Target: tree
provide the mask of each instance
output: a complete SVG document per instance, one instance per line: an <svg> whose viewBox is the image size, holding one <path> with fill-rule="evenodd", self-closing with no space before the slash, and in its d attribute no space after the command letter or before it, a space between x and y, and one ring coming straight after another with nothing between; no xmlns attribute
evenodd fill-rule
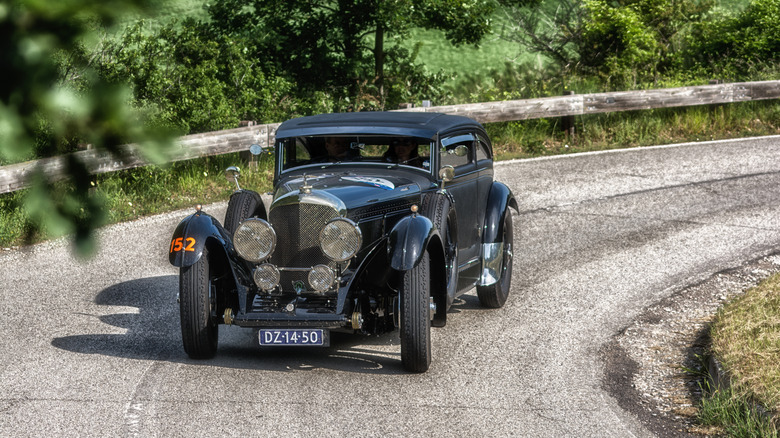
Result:
<svg viewBox="0 0 780 438"><path fill-rule="evenodd" d="M441 29L452 44L477 44L490 29L489 18L493 10L493 2L486 0L429 0L423 1L401 0L227 0L213 4L208 7L212 25L256 41L256 55L273 71L290 76L298 85L307 90L329 89L354 97L366 92L366 86L370 84L379 107L384 107L387 93L388 80L402 82L409 78L387 78L388 62L396 66L409 65L412 52L398 49L398 41L388 49L388 39L408 37L411 28Z"/></svg>
<svg viewBox="0 0 780 438"><path fill-rule="evenodd" d="M533 52L543 54L556 63L564 76L577 69L580 58L580 49L582 45L582 30L585 12L580 1L576 0L562 0L558 2L549 2L542 0L498 0L505 14L509 29L504 31L501 35L505 40L518 43Z"/></svg>
<svg viewBox="0 0 780 438"><path fill-rule="evenodd" d="M161 138L142 129L142 114L127 105L127 89L103 81L90 69L83 49L95 23L110 25L126 14L148 10L152 0L109 0L101 1L79 0L58 1L26 0L0 3L0 60L6 79L0 83L0 161L7 163L33 158L38 151L53 154L73 149L73 144L86 143L120 156L122 152L120 145L137 141L150 158L160 158ZM103 213L99 201L89 195L90 180L85 164L70 155L67 170L72 189L62 193L54 193L50 182L40 172L37 177L38 183L27 195L25 205L32 222L31 233L44 228L53 234L74 233L77 249L85 255L93 243L92 232L101 222ZM64 65L79 72L77 81L64 83Z"/></svg>
<svg viewBox="0 0 780 438"><path fill-rule="evenodd" d="M143 21L127 28L120 37L107 41L100 49L101 56L95 58L94 64L101 77L112 83L126 83L131 86L137 106L155 108L158 115L158 122L186 133L194 133L234 128L243 120L274 122L286 118L300 110L300 102L286 99L295 87L290 81L264 73L260 66L261 61L250 52L251 43L244 41L243 37L215 32L213 28L192 19L187 19L182 22L173 21L152 32L147 31Z"/></svg>
<svg viewBox="0 0 780 438"><path fill-rule="evenodd" d="M585 0L584 5L587 18L583 23L582 32L582 44L580 48L581 64L586 70L600 75L603 82L608 85L615 83L619 86L636 87L638 81L652 81L656 74L661 56L661 46L659 39L658 28L650 25L648 17L635 5L617 6L607 4L605 0Z"/></svg>
<svg viewBox="0 0 780 438"><path fill-rule="evenodd" d="M543 54L557 64L564 78L564 85L569 74L597 75L607 87L634 87L640 82L656 81L660 73L677 66L689 30L693 25L702 21L714 3L710 0L619 0L615 1L597 0L498 0L506 12L511 29L502 36L508 40L517 42L534 52Z"/></svg>

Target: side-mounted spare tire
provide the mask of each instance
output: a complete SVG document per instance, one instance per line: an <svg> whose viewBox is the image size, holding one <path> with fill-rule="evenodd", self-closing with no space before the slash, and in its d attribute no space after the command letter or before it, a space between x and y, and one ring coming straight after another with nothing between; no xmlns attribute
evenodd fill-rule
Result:
<svg viewBox="0 0 780 438"><path fill-rule="evenodd" d="M434 327L443 327L446 323L446 316L448 296L454 297L457 287L458 278L457 241L457 221L456 214L449 197L442 193L434 192L426 195L423 199L421 205L421 214L429 218L439 231L444 247L444 276L432 285L438 289L433 295L436 306L436 313L432 322ZM431 269L441 269L437 266L431 266Z"/></svg>
<svg viewBox="0 0 780 438"><path fill-rule="evenodd" d="M266 219L266 211L260 195L256 192L249 190L240 190L234 192L231 196L229 201L224 223L224 227L228 233L232 236L239 224L244 220L251 217L258 217Z"/></svg>

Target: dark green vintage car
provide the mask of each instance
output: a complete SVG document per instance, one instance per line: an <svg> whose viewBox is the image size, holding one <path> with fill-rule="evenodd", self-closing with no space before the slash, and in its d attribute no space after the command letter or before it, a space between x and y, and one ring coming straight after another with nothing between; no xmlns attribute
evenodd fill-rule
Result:
<svg viewBox="0 0 780 438"><path fill-rule="evenodd" d="M494 179L492 146L481 124L464 117L424 112L365 112L311 116L286 121L277 130L274 148L251 147L255 153L275 153L273 201L267 207L257 192L238 188L230 198L224 224L201 210L184 219L174 231L169 254L171 263L180 268L180 313L184 348L191 358L208 358L216 355L219 324L228 324L259 329L259 345L327 346L333 330L377 334L399 329L403 368L412 372L426 372L431 362L430 327L445 326L448 310L457 296L476 288L481 305L496 308L504 305L510 289L512 266L512 208L518 208L510 189ZM238 169L227 170L228 179L238 182Z"/></svg>

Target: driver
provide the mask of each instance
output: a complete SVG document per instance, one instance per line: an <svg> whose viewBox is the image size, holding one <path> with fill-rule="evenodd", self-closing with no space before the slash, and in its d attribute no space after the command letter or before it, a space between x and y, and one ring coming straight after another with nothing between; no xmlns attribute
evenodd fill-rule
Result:
<svg viewBox="0 0 780 438"><path fill-rule="evenodd" d="M393 141L387 151L383 156L386 161L397 163L407 164L413 166L422 167L422 159L419 155L417 143L411 138L405 137Z"/></svg>

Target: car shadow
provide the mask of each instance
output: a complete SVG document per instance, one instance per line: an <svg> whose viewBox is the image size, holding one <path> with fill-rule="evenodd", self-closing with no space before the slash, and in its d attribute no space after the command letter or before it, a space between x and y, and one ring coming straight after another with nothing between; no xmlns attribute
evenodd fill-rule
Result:
<svg viewBox="0 0 780 438"><path fill-rule="evenodd" d="M450 308L447 313L448 320L452 315L467 311L484 310L480 303L478 298L473 289L471 292L460 296L454 300Z"/></svg>
<svg viewBox="0 0 780 438"><path fill-rule="evenodd" d="M113 285L100 292L93 302L106 311L96 314L83 313L78 316L96 318L105 325L104 333L88 333L54 338L51 343L54 347L74 353L103 355L131 359L166 361L194 365L288 372L327 369L347 372L375 374L405 374L400 361L400 349L397 331L377 336L366 336L332 332L330 347L259 347L257 330L228 326L220 326L219 348L215 358L207 360L191 360L182 349L177 296L178 276L170 275L133 280Z"/></svg>

